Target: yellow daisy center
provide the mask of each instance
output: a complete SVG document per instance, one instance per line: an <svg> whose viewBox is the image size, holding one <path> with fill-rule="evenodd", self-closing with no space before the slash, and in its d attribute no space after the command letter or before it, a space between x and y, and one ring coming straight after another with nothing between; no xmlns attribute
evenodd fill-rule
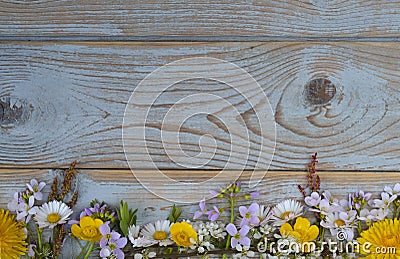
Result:
<svg viewBox="0 0 400 259"><path fill-rule="evenodd" d="M163 240L167 238L167 233L163 231L157 231L153 234L153 238L156 240Z"/></svg>
<svg viewBox="0 0 400 259"><path fill-rule="evenodd" d="M292 213L292 211L288 211L283 213L282 212L281 219L283 220L287 217Z"/></svg>
<svg viewBox="0 0 400 259"><path fill-rule="evenodd" d="M52 213L47 216L47 221L50 223L57 223L61 218L61 216L57 213Z"/></svg>
<svg viewBox="0 0 400 259"><path fill-rule="evenodd" d="M343 220L339 219L334 222L338 227L340 227L345 225L345 222Z"/></svg>
<svg viewBox="0 0 400 259"><path fill-rule="evenodd" d="M82 229L82 233L87 237L91 238L96 236L98 233L98 231L96 227L92 226L88 226Z"/></svg>

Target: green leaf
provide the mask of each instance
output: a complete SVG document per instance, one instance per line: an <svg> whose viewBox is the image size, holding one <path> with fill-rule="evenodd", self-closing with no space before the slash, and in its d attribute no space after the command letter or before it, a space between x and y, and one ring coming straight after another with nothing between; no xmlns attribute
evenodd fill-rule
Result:
<svg viewBox="0 0 400 259"><path fill-rule="evenodd" d="M181 215L181 207L174 204L168 217L166 218L171 222L176 223Z"/></svg>
<svg viewBox="0 0 400 259"><path fill-rule="evenodd" d="M122 233L126 236L128 235L128 230L131 225L136 224L136 216L137 210L136 208L133 212L129 207L127 203L121 200L119 209L117 209L117 213L119 221L119 227Z"/></svg>

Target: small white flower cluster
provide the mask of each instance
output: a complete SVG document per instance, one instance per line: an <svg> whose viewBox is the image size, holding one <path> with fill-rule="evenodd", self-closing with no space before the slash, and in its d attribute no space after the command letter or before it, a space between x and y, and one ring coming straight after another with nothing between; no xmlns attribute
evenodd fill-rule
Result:
<svg viewBox="0 0 400 259"><path fill-rule="evenodd" d="M198 253L202 254L208 251L215 249L215 247L213 243L212 244L212 239L224 239L227 234L225 231L225 225L221 223L215 222L199 222L193 226L196 231L198 234L198 238L197 243L190 247L190 249L195 250L197 250Z"/></svg>
<svg viewBox="0 0 400 259"><path fill-rule="evenodd" d="M261 225L257 228L251 229L253 238L258 239L262 239L263 237L271 235L275 230L276 229L272 226L266 223L262 225Z"/></svg>
<svg viewBox="0 0 400 259"><path fill-rule="evenodd" d="M225 229L225 225L221 223L215 222L199 222L196 224L194 224L193 228L195 229L198 235L197 237L197 241L194 245L189 248L193 250L194 250L201 254L202 254L208 251L215 249L215 247L212 241L213 237L215 239L223 239L226 235Z"/></svg>
<svg viewBox="0 0 400 259"><path fill-rule="evenodd" d="M217 239L224 238L227 234L225 230L225 224L216 222L208 222L204 223L201 223L199 224L197 230L196 227L195 225L195 231L196 229L199 235L206 235L208 234Z"/></svg>

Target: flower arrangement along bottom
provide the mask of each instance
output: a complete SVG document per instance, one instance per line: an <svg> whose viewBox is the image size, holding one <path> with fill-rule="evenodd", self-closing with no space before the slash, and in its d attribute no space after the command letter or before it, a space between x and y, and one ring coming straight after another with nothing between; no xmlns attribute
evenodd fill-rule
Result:
<svg viewBox="0 0 400 259"><path fill-rule="evenodd" d="M337 199L327 190L321 190L319 177L316 172L317 154L314 154L308 166L306 186L297 186L305 199L301 202L289 199L272 206L268 206L257 202L258 192L243 193L240 182L234 182L221 189L210 191L219 206L208 207L205 200L200 201L199 208L191 219L181 219L181 207L174 205L167 219L162 219L142 225L136 223L136 210L130 209L124 200L114 209L106 203L95 200L81 212L78 219L70 219L78 197L78 192L73 190L74 179L77 173L74 162L62 175L54 178L47 202L43 202L43 191L46 187L46 183L32 179L24 191L15 193L13 199L8 205L8 210L0 209L0 258L58 258L61 254L64 241L68 238L75 240L80 249L75 258L87 258L95 256L103 258L186 258L190 257L213 258L348 258L356 257L393 259L400 258L400 183L384 187L380 197L374 199L371 194L360 190L349 194L347 199ZM238 206L241 200L247 201L248 206Z"/></svg>

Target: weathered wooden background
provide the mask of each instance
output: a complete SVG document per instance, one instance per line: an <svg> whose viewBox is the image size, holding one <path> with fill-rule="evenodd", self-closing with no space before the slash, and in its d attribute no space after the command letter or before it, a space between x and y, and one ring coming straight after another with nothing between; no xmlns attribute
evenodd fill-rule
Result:
<svg viewBox="0 0 400 259"><path fill-rule="evenodd" d="M189 57L213 57L229 61L243 68L258 81L268 97L275 115L276 127L276 150L269 172L257 188L261 193L261 200L270 205L288 197L301 198L295 185L304 182L304 170L314 151L319 153L319 168L323 188L329 188L334 194L344 196L346 192L364 189L378 193L383 187L400 181L400 28L400 1L341 1L337 0L281 1L162 1L42 0L8 0L0 3L0 206L4 208L14 192L20 190L31 177L49 180L53 174L49 170L66 167L74 160L79 160L81 193L78 209L86 206L94 197L115 204L122 198L140 209L139 220L143 222L167 215L170 203L146 191L135 179L126 162L122 142L122 124L125 107L133 90L152 71L170 62ZM169 159L160 140L160 131L164 114L174 102L185 96L206 91L218 93L229 101L235 97L234 90L224 85L209 81L191 80L175 85L159 100L150 117L149 126L150 152L157 166L176 179L204 179L225 167L226 156L241 156L234 150L229 150L229 136L221 123L209 116L199 116L185 122L180 145L186 153L196 155L200 137L205 134L213 135L218 145L216 154L208 164L197 170L183 169ZM318 91L306 90L307 83L318 78L327 79L332 83ZM237 104L247 128L256 127L249 110ZM190 190L166 189L180 197L190 195ZM257 154L251 152L246 169L252 171ZM147 171L151 169L138 155L137 167ZM154 178L154 185L162 189L164 185ZM186 206L187 212L194 212L194 206ZM257 145L257 135L249 141ZM246 181L250 173L245 173L242 179ZM221 185L232 180L228 178Z"/></svg>

